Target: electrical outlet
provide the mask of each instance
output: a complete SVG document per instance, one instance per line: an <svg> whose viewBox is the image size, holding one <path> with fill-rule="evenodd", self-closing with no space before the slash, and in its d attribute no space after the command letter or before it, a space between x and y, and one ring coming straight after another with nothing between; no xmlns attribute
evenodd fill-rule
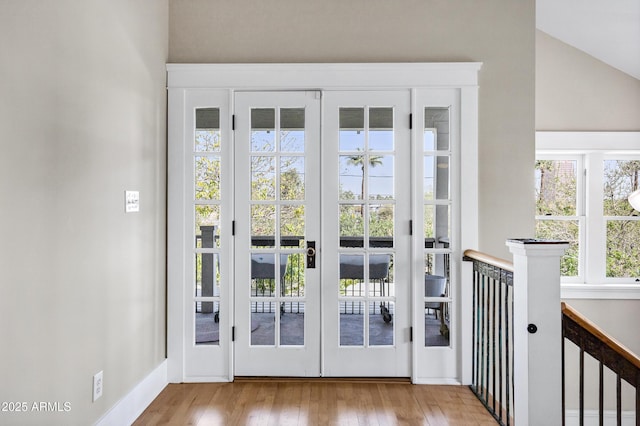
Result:
<svg viewBox="0 0 640 426"><path fill-rule="evenodd" d="M94 402L102 396L103 390L103 371L100 371L93 376L93 400Z"/></svg>

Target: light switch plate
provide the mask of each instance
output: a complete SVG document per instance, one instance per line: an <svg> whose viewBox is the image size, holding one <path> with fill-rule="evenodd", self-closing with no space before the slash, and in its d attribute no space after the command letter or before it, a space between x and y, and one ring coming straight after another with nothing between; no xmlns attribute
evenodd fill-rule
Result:
<svg viewBox="0 0 640 426"><path fill-rule="evenodd" d="M135 212L139 212L140 207L139 196L139 191L125 191L125 213Z"/></svg>

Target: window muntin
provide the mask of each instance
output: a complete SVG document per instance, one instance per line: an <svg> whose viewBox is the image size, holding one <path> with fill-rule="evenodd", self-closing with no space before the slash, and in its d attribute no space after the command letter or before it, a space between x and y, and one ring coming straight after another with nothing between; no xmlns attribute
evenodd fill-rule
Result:
<svg viewBox="0 0 640 426"><path fill-rule="evenodd" d="M607 151L591 150L583 153L577 150L555 153L549 150L541 151L537 153L536 170L536 237L569 240L571 246L562 261L563 282L575 282L591 284L627 284L640 282L640 213L634 210L627 201L628 196L638 185L640 170L640 153L629 151ZM544 167L566 167L566 161L576 160L576 182L562 178L557 170L542 177ZM572 199L575 187L575 205ZM577 263L578 274L574 276Z"/></svg>

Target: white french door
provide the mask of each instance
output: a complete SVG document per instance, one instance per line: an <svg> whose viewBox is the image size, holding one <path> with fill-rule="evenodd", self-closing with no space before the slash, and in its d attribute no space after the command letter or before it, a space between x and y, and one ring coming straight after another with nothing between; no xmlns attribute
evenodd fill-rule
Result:
<svg viewBox="0 0 640 426"><path fill-rule="evenodd" d="M480 63L441 64L270 64L168 65L168 227L167 231L168 375L170 382L229 381L236 375L281 376L411 376L413 383L468 383L471 375L471 292L462 281L462 249L478 247L477 149L478 99L477 77ZM304 87L318 90L284 91Z"/></svg>
<svg viewBox="0 0 640 426"><path fill-rule="evenodd" d="M235 375L286 376L320 376L320 269L314 265L314 246L320 237L320 165L318 161L320 149L320 98L318 92L243 92L235 94L235 178L236 182L235 321Z"/></svg>
<svg viewBox="0 0 640 426"><path fill-rule="evenodd" d="M323 280L323 375L328 376L385 376L408 377L411 373L410 350L410 323L411 319L410 292L410 205L410 133L409 129L410 91L351 92L326 92L324 101L323 176L322 268Z"/></svg>
<svg viewBox="0 0 640 426"><path fill-rule="evenodd" d="M398 92L330 92L325 94L322 141L320 137L320 92L241 92L235 94L235 186L236 190L235 263L235 375L312 376L410 376L410 237L409 232L410 198L410 168L397 165L409 164L410 140L408 121L410 104L408 91Z"/></svg>

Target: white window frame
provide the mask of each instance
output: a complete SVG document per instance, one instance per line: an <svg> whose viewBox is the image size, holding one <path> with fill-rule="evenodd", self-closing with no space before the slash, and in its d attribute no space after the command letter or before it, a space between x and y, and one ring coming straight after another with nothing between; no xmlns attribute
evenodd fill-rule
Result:
<svg viewBox="0 0 640 426"><path fill-rule="evenodd" d="M579 277L562 277L562 288L561 297L569 299L640 299L640 284L633 278L606 278L606 218L603 214L603 160L608 159L625 159L629 157L640 158L640 132L536 132L536 159L578 159L577 206L577 215L580 222L580 243Z"/></svg>

